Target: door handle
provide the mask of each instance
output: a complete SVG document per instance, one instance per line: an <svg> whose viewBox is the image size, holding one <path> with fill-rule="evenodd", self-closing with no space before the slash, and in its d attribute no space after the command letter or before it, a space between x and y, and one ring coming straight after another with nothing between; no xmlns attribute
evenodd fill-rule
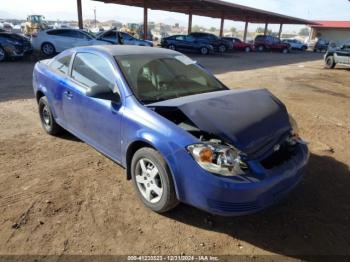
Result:
<svg viewBox="0 0 350 262"><path fill-rule="evenodd" d="M72 99L73 95L70 91L64 91L64 94L68 99Z"/></svg>

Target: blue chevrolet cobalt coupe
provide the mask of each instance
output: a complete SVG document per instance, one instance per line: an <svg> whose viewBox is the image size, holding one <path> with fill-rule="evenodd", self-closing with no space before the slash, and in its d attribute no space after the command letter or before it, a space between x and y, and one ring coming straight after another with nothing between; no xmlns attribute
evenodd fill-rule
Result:
<svg viewBox="0 0 350 262"><path fill-rule="evenodd" d="M52 59L40 61L34 67L33 84L43 128L49 135L56 135L64 128L125 168L127 178L132 180L138 195L145 206L157 212L165 212L183 202L215 214L228 215L242 215L258 211L276 202L288 193L302 179L302 172L308 160L308 150L303 140L299 138L295 122L288 114L284 105L266 89L231 90L194 61L178 52L159 48L111 45L107 46L84 47L67 50Z"/></svg>

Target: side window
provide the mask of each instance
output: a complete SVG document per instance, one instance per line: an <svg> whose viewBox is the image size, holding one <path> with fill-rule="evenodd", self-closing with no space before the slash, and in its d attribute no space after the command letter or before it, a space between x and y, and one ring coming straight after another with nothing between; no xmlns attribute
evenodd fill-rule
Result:
<svg viewBox="0 0 350 262"><path fill-rule="evenodd" d="M182 36L178 36L174 39L181 41L185 40L184 39L184 37Z"/></svg>
<svg viewBox="0 0 350 262"><path fill-rule="evenodd" d="M97 86L108 87L113 91L117 92L114 81L115 77L114 78L113 70L108 62L103 58L97 55L89 53L80 53L75 56L73 64L71 77L75 80L83 85L87 88Z"/></svg>
<svg viewBox="0 0 350 262"><path fill-rule="evenodd" d="M78 31L73 31L72 29L71 33L73 36L73 37L81 39L85 39L89 40L90 38L89 36L83 33Z"/></svg>
<svg viewBox="0 0 350 262"><path fill-rule="evenodd" d="M48 31L47 34L50 35L55 35L59 34L60 30L50 30L52 31Z"/></svg>
<svg viewBox="0 0 350 262"><path fill-rule="evenodd" d="M56 35L66 37L74 37L74 36L71 31L72 30L59 30L56 34Z"/></svg>
<svg viewBox="0 0 350 262"><path fill-rule="evenodd" d="M53 62L51 62L50 67L64 74L68 74L69 68L70 63L72 55L70 53L69 55L61 57L57 59L53 60Z"/></svg>

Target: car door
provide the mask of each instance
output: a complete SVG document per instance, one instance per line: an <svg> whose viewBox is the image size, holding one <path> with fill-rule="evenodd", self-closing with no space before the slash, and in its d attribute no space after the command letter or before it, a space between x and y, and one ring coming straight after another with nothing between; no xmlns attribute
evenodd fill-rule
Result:
<svg viewBox="0 0 350 262"><path fill-rule="evenodd" d="M349 58L350 52L350 43L349 45L345 44L347 45L343 45L340 49L335 52L334 56L337 63L346 64L350 64L350 56Z"/></svg>
<svg viewBox="0 0 350 262"><path fill-rule="evenodd" d="M111 31L108 31L104 33L103 34L100 38L101 40L109 42L115 44L119 44L119 41L117 41L117 32L113 30L109 30ZM118 38L119 40L119 37Z"/></svg>
<svg viewBox="0 0 350 262"><path fill-rule="evenodd" d="M90 144L105 154L117 161L120 161L120 133L122 113L121 112L121 105L108 100L89 97L85 94L87 89L99 86L109 87L115 92L117 92L115 70L113 65L107 58L91 53L77 53L72 64L70 86L70 98L66 98L66 102L64 109L69 122L74 126L75 130L83 140Z"/></svg>
<svg viewBox="0 0 350 262"><path fill-rule="evenodd" d="M92 42L93 38L84 33L77 30L69 30L71 31L70 33L73 39L72 45L74 46L72 47L87 46L92 44Z"/></svg>

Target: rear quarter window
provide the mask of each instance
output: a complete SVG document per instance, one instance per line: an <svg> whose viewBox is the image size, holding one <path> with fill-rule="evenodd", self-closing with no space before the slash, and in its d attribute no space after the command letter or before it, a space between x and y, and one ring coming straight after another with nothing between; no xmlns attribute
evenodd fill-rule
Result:
<svg viewBox="0 0 350 262"><path fill-rule="evenodd" d="M55 59L51 62L50 67L51 68L55 71L59 72L63 74L68 74L70 62L72 57L72 55L70 54L62 57L60 57Z"/></svg>

